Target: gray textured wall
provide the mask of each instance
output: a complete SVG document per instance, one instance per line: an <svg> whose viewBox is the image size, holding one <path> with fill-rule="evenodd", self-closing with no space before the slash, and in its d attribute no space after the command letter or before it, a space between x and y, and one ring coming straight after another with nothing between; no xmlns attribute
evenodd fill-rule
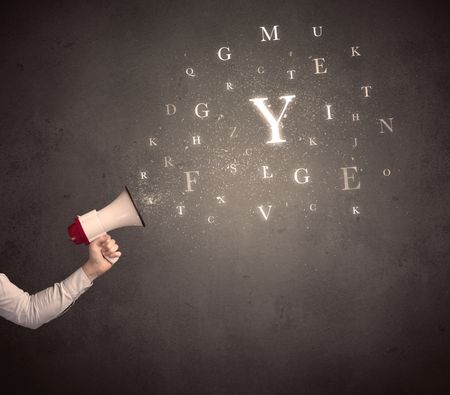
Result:
<svg viewBox="0 0 450 395"><path fill-rule="evenodd" d="M2 9L0 69L1 263L0 270L18 285L32 293L61 280L87 258L87 248L70 243L65 230L75 215L103 207L128 183L148 225L145 229L122 229L112 232L124 253L119 263L63 316L34 332L0 320L2 370L0 386L7 382L8 392L206 394L444 393L450 389L448 201L448 40L444 8L429 7L423 2L323 1L175 2L45 2L39 6L22 4ZM267 126L247 100L261 94L276 100L280 93L296 93L296 104L288 110L284 132L289 142L281 147L267 147ZM358 166L361 190L342 191L341 166ZM280 25L280 42L261 43L259 26ZM307 166L312 173L311 183L303 187L292 181L292 170ZM200 177L193 193L185 193L184 171L200 170ZM310 57L326 57L329 70L326 76L314 75ZM394 133L380 134L376 118L394 116ZM208 119L198 120L192 113L195 103L207 101L211 112ZM220 62L214 53L223 45L233 48L232 62ZM264 222L255 207L272 202L274 215ZM325 102L334 103L335 119L327 123L322 114ZM261 180L260 166L264 164L277 174L273 180ZM348 52L351 45L359 45L364 56L351 60ZM165 154L173 156L177 165L169 170L162 167ZM179 111L171 118L165 114L166 103L176 103ZM324 25L324 37L313 39L311 26ZM222 170L233 160L239 162L239 175ZM362 98L360 86L372 84L372 98ZM199 75L193 80L182 73L186 67L193 67ZM353 111L364 117L357 126L348 121ZM227 195L227 206L218 207L215 200L219 194ZM194 148L189 139L201 134L203 145ZM236 84L235 92L227 92L223 86L228 79ZM186 215L177 217L175 205L186 205ZM286 79L286 69L297 69L295 80ZM321 143L316 148L305 143L311 135ZM264 77L254 73L259 64L267 68ZM255 155L247 159L241 153L252 146ZM148 147L148 137L158 138L158 147ZM149 195L159 198L157 205L145 204ZM228 138L232 127L238 126L237 139ZM141 170L149 171L149 180L139 180ZM308 212L309 203L318 203L317 213ZM217 216L216 224L207 224L208 214ZM354 137L361 143L357 149L350 147ZM381 175L384 168L392 169L391 177ZM351 214L356 204L362 214Z"/></svg>

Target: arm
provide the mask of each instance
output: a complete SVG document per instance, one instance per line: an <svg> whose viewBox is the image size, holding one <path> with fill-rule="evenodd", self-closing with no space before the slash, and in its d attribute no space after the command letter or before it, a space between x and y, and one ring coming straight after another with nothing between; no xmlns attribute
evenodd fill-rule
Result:
<svg viewBox="0 0 450 395"><path fill-rule="evenodd" d="M108 234L95 240L89 245L89 258L87 262L63 281L32 295L15 286L4 274L0 274L0 315L9 320L17 324L33 329L35 329L64 313L78 298L83 293L92 286L94 280L111 268L111 264L103 257L102 253L107 256L113 257L121 255L115 242Z"/></svg>

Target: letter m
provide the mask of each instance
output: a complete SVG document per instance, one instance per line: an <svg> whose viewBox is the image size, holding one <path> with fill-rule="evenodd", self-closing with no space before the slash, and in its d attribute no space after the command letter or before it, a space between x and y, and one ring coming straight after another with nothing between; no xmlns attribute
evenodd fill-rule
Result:
<svg viewBox="0 0 450 395"><path fill-rule="evenodd" d="M274 27L273 25L271 32L269 33L264 26L260 27L260 28L262 31L262 37L261 41L264 42L268 40L272 40L272 37L274 37L273 40L279 40L278 33L278 29L279 25L275 25Z"/></svg>

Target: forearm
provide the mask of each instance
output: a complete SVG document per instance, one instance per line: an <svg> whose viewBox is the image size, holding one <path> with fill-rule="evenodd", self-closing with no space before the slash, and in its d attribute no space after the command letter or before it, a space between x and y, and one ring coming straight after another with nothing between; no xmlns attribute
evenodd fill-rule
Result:
<svg viewBox="0 0 450 395"><path fill-rule="evenodd" d="M24 296L23 307L18 313L19 324L28 328L35 329L52 320L62 314L73 302L72 298L70 296L65 290L61 283L56 283L52 286L32 295Z"/></svg>
<svg viewBox="0 0 450 395"><path fill-rule="evenodd" d="M91 281L81 268L80 268L64 280L50 287L32 295L30 295L10 283L10 287L13 287L14 297L9 299L9 303L5 303L1 311L3 316L7 319L20 325L33 329L35 329L59 316L83 293L92 285Z"/></svg>
<svg viewBox="0 0 450 395"><path fill-rule="evenodd" d="M59 316L83 293L90 287L95 279L107 271L111 269L112 263L104 257L106 256L117 259L121 254L115 241L107 234L91 242L89 246L89 258L83 266L73 273L63 281L33 295L30 295L10 282L5 274L0 273L0 315L10 321L26 327L35 329L55 318Z"/></svg>

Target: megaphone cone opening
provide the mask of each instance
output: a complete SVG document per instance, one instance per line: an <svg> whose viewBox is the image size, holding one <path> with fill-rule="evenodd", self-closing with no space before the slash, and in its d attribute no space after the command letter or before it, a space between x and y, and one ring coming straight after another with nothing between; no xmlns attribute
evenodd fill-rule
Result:
<svg viewBox="0 0 450 395"><path fill-rule="evenodd" d="M134 207L139 218L141 222L143 227L145 227L146 226L140 213L134 201L130 192L129 191L127 186L125 184L125 189L128 194L129 197Z"/></svg>

